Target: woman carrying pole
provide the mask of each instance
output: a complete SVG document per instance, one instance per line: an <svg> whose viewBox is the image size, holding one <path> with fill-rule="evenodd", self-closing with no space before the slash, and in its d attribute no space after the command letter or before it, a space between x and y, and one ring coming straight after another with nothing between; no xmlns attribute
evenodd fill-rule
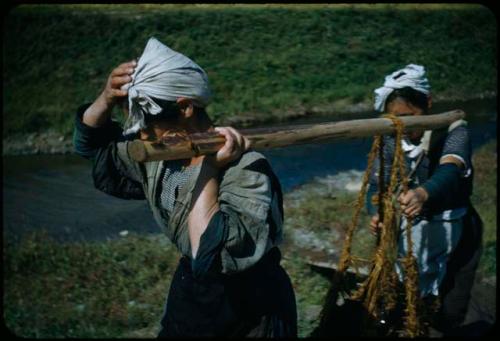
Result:
<svg viewBox="0 0 500 341"><path fill-rule="evenodd" d="M453 334L464 320L478 263L482 248L482 221L470 202L473 180L473 170L470 140L466 122L460 119L444 129L412 132L405 135L401 142L405 156L406 168L411 175L408 192L399 194L397 198L403 212L398 243L398 252L401 259L408 251L405 227L409 219L413 219L411 238L413 242L412 252L416 259L418 268L418 286L420 297L428 304L437 303L431 326L444 334ZM431 107L430 86L422 66L411 64L385 77L385 85L375 90L375 109L380 112L390 113L400 117L412 115L427 115ZM373 196L378 190L379 166L377 159L371 175L369 189L367 193L367 209L372 216L370 227L373 233L378 234L382 226L375 206L372 202ZM385 177L383 183L388 184L391 165L394 159L395 141L394 137L385 135L383 142L383 166L381 170ZM398 262L395 267L401 282L404 276L402 264Z"/></svg>
<svg viewBox="0 0 500 341"><path fill-rule="evenodd" d="M146 199L157 222L178 249L182 256L171 283L159 337L240 336L265 337L293 337L297 335L297 319L294 293L288 276L280 264L281 255L278 246L282 240L283 207L280 185L268 162L261 154L249 150L249 141L233 128L215 128L204 110L211 96L206 73L202 68L185 56L172 50L152 37L138 62L125 63L114 69L103 92L94 103L81 107L77 114L74 142L77 153L93 161L93 175L95 186L106 193L125 199ZM167 133L188 134L215 131L226 138L223 147L216 153L171 161L136 162L128 154L128 144L134 139L157 140ZM125 125L125 133L110 117L111 109L122 99L127 99L128 120Z"/></svg>

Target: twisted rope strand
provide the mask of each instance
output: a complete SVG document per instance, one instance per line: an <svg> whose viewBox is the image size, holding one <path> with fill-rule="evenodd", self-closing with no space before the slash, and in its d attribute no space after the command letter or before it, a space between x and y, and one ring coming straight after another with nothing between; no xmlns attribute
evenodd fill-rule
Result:
<svg viewBox="0 0 500 341"><path fill-rule="evenodd" d="M387 190L384 185L385 177L383 170L384 165L383 144L382 136L376 136L368 156L368 165L363 177L361 189L358 196L351 224L346 232L345 241L333 285L340 289L343 274L352 263L361 259L351 255L351 251L354 232L358 225L359 217L366 193L369 178L377 152L380 161L378 197L374 200L379 206L379 219L383 224L377 243L377 247L372 259L372 268L367 278L352 295L350 299L362 301L370 315L377 317L383 310L387 311L392 310L396 306L398 277L395 272L394 266L397 261L397 245L399 226L397 219L401 214L400 210L397 208L395 194L399 196L399 189L396 193L398 181L401 181L401 189L405 194L408 190L408 179L406 172L404 154L401 144L404 128L402 122L395 115L384 115L383 117L391 119L396 131L396 139L395 150ZM412 338L422 334L417 312L418 294L418 272L415 259L411 250L402 260L405 273L405 333ZM408 218L406 228L406 240L409 251L413 246L411 235L412 220ZM328 302L332 300L330 295Z"/></svg>

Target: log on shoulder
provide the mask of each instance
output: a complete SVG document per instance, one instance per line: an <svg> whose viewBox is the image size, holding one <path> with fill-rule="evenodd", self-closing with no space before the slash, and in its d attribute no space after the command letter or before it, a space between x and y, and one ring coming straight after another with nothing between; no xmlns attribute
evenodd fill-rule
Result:
<svg viewBox="0 0 500 341"><path fill-rule="evenodd" d="M344 139L364 137L392 133L395 129L393 122L387 118L374 118L315 124L308 124L278 127L247 129L239 131L250 140L252 149L259 150L295 145L321 143ZM131 141L128 148L130 154L133 159L139 162L180 159L217 152L224 144L224 137L214 132L207 132L188 135L165 137L160 141L153 142L137 140ZM405 132L420 130L430 130L445 127L456 121L465 117L465 113L461 110L454 110L438 114L400 117Z"/></svg>

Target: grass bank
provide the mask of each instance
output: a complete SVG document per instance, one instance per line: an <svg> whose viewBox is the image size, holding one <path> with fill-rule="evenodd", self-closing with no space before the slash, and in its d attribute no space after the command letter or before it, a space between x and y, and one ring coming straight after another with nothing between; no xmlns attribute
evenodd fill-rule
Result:
<svg viewBox="0 0 500 341"><path fill-rule="evenodd" d="M35 234L25 238L17 245L4 240L3 260L4 268L4 320L8 328L19 336L40 338L61 337L89 338L94 337L155 337L168 288L179 255L163 235L147 236L129 235L123 238L104 242L59 244L42 234ZM285 195L285 243L282 264L290 275L296 293L299 321L299 336L306 337L314 328L329 285L329 279L312 270L307 261L308 250L299 248L291 237L296 230L303 229L315 234L321 240L332 244L338 254L343 241L342 234L349 224L356 194L337 191L324 190L325 185L308 187L304 193ZM496 200L497 162L496 140L476 150L473 160L476 172L473 201L485 223L484 245L485 251L480 262L479 277L496 277ZM366 229L367 217L365 213L361 218L362 226L356 236L353 251L357 256L369 256L374 240ZM323 252L323 257L327 259L332 256L327 252Z"/></svg>
<svg viewBox="0 0 500 341"><path fill-rule="evenodd" d="M38 233L25 238L18 246L7 244L4 248L4 320L7 327L18 336L31 338L76 337L92 338L103 337L121 337L132 336L134 331L155 327L161 316L168 286L177 262L177 252L161 237L150 238L141 236L133 236L114 241L99 243L81 243L59 244L42 233Z"/></svg>
<svg viewBox="0 0 500 341"><path fill-rule="evenodd" d="M490 143L485 145L475 152L473 156L473 164L475 168L474 191L471 200L474 206L483 220L484 228L483 236L484 244L484 249L482 258L480 264L480 272L487 276L492 276L496 275L497 237L497 217L498 213L497 182L497 176L498 172L497 168L498 148L496 139Z"/></svg>
<svg viewBox="0 0 500 341"><path fill-rule="evenodd" d="M369 107L373 89L381 85L386 74L409 63L418 63L426 66L433 88L434 98L468 98L496 92L496 22L492 11L480 5L424 4L415 5L366 4L362 5L54 5L21 5L7 14L4 26L3 129L4 136L52 130L68 135L73 127L73 113L79 104L92 101L97 95L113 67L122 62L140 56L148 38L153 35L171 47L191 57L207 70L215 95L208 113L221 124L243 125L247 123L276 121L307 113L335 112L362 102Z"/></svg>

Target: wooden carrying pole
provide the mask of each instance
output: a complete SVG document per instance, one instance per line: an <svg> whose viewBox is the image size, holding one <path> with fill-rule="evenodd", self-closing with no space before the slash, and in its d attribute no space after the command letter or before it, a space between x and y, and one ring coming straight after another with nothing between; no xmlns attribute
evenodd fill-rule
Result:
<svg viewBox="0 0 500 341"><path fill-rule="evenodd" d="M316 124L308 124L265 128L243 129L239 132L251 141L251 149L258 150L303 144L322 143L341 139L365 137L390 133L395 131L392 121L386 118L375 118L371 119L363 119ZM166 136L159 141L154 142L137 140L131 141L128 146L129 153L134 160L141 162L190 158L194 156L213 153L217 151L223 146L225 141L224 137L215 132L206 132L187 135ZM418 130L430 130L445 127L456 121L465 117L465 113L461 110L454 110L438 114L430 115L400 117L406 132Z"/></svg>

